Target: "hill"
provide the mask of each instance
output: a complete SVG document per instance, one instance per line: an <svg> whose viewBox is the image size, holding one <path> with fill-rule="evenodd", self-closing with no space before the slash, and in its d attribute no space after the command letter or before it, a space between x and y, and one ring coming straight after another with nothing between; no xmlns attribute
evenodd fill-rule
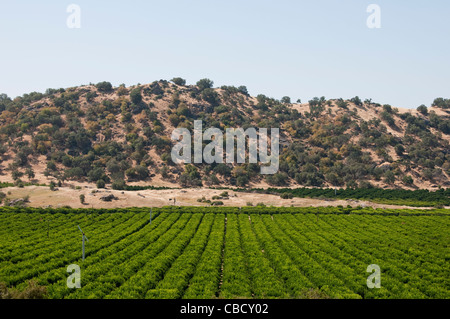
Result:
<svg viewBox="0 0 450 319"><path fill-rule="evenodd" d="M46 184L97 184L98 188L108 185L120 190L126 185L146 185L175 187L220 186L255 187L361 187L437 189L450 186L450 100L437 98L429 108L423 105L416 110L396 108L356 97L351 100L315 98L307 103L292 103L288 97L278 100L261 94L255 97L249 95L245 86L224 86L213 89L213 82L204 78L195 85L187 85L183 79L177 77L171 81L162 80L143 85L113 87L109 82L105 82L64 89L49 89L44 93L30 93L14 99L0 94L0 181L18 185L28 182ZM170 140L172 132L177 126L192 130L194 120L203 120L203 127L232 128L264 127L280 129L280 171L273 175L260 175L258 164L213 164L177 165L172 162L170 154L174 142Z"/></svg>

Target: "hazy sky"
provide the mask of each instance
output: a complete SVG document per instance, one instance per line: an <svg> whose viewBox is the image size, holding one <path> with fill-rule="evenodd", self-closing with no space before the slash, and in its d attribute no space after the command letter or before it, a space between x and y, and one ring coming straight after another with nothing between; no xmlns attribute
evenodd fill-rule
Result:
<svg viewBox="0 0 450 319"><path fill-rule="evenodd" d="M450 97L450 0L316 0L310 1L290 0L228 0L92 1L0 1L0 93L6 93L12 97L33 91L43 92L48 88L56 88L108 81L116 86L122 83L129 85L182 76L190 85L205 77L212 79L216 85L246 85L251 95L263 94L279 99L285 95L306 101L315 96L351 98L356 95L381 103L388 103L394 106L414 108L421 104L430 105L435 97ZM371 29L366 26L368 4L381 6L381 29ZM66 10L71 2L81 7L81 29L68 28L66 22L69 15Z"/></svg>

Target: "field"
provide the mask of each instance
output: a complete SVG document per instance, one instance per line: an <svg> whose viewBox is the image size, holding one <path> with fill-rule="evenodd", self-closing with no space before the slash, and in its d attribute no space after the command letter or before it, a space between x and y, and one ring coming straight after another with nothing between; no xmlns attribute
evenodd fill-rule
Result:
<svg viewBox="0 0 450 319"><path fill-rule="evenodd" d="M248 207L238 208L172 207L154 208L150 225L148 208L113 209L49 209L4 207L0 209L0 282L20 290L25 288L29 280L34 279L48 290L48 298L311 298L450 298L450 251L450 210L441 209L421 210L323 207L305 208ZM67 267L70 263L81 266L81 289L67 288ZM366 270L369 264L378 264L381 270L381 288L368 289L366 281L370 274ZM86 244L86 260L81 260L81 236L77 224L83 229L89 240Z"/></svg>
<svg viewBox="0 0 450 319"><path fill-rule="evenodd" d="M411 209L450 208L449 193L412 191L402 194L398 192L392 195L390 190L372 190L359 192L346 190L337 190L337 197L332 189L261 189L195 188L128 190L97 189L93 186L85 184L78 187L58 187L53 191L47 186L30 185L25 187L7 186L1 190L6 196L3 200L3 205L7 207L9 201L28 199L23 205L14 204L13 206L23 206L39 208L59 208L63 207L99 209L110 208L148 207L162 207L174 204L174 198L177 206L201 206L206 207L211 206L211 202L219 200L227 207L238 207L255 205L304 207L349 206L358 207L358 206L389 209ZM104 201L100 198L106 195L114 195L117 199L110 201ZM82 204L80 200L80 195L84 195L86 200ZM229 194L225 197L221 194L225 192ZM284 195L292 195L284 198ZM2 196L0 192L0 200Z"/></svg>

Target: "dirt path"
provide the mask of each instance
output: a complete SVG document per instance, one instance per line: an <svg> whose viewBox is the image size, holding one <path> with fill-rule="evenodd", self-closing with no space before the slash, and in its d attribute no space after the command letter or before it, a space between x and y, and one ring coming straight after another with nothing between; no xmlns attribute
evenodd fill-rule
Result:
<svg viewBox="0 0 450 319"><path fill-rule="evenodd" d="M171 205L186 206L209 206L209 203L201 203L196 200L205 197L211 201L213 196L219 196L224 190L214 190L206 188L187 189L154 190L132 191L124 191L105 189L98 190L93 186L85 186L80 189L74 189L66 187L62 187L52 192L48 187L36 186L29 186L24 188L12 187L4 188L1 191L7 194L7 198L12 199L23 198L29 195L29 202L26 206L35 207L56 207L69 206L73 208L91 208L159 207ZM400 206L374 203L366 201L348 200L327 200L304 198L282 199L276 195L236 192L228 189L229 199L219 199L226 206L245 206L250 203L255 206L259 203L263 203L268 206L284 206L305 207L336 206L340 205L345 206L349 205L355 207L359 205L376 208L418 208L416 207ZM110 194L112 194L119 199L106 202L101 200L100 197ZM81 204L80 199L81 194L85 194L85 204Z"/></svg>

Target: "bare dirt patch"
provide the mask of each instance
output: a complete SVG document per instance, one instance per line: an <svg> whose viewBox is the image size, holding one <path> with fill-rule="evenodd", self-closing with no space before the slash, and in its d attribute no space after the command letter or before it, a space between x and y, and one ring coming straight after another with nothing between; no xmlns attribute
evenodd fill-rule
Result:
<svg viewBox="0 0 450 319"><path fill-rule="evenodd" d="M48 187L38 186L29 186L22 188L14 187L10 187L2 189L9 199L13 199L29 197L29 203L26 204L31 207L58 207L69 206L73 208L115 208L138 207L158 207L174 205L181 206L210 206L210 204L198 202L197 199L204 198L211 201L213 196L219 196L224 190L215 190L206 188L186 189L150 190L136 191L125 191L106 189L99 189L89 186L85 186L80 189L74 189L67 187L63 187L59 188L55 191L51 191ZM391 209L400 208L415 208L413 207L392 205L372 203L368 201L348 200L330 200L305 198L282 199L277 195L237 192L228 189L228 198L217 199L223 202L224 206L246 206L250 203L255 206L260 203L269 206L319 207L326 206L345 206L349 205L353 207L360 206L379 208L387 208ZM110 194L114 195L118 199L107 202L100 199L102 197ZM85 203L81 204L80 197L81 194L85 195Z"/></svg>

